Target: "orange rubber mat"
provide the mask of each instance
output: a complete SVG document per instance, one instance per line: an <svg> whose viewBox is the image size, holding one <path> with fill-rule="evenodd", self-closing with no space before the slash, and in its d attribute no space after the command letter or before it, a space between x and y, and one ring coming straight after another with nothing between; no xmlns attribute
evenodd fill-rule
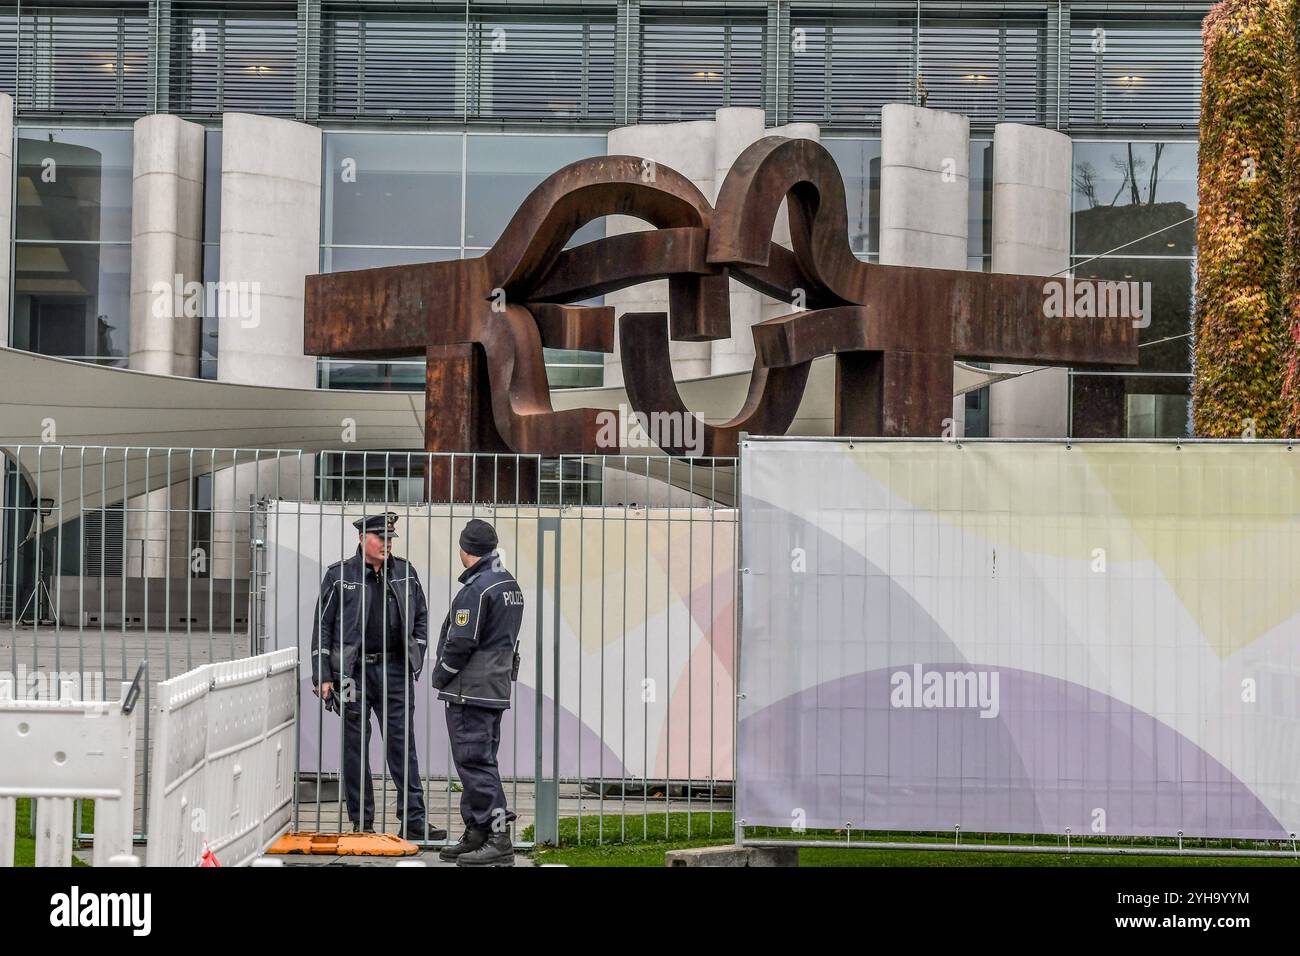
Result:
<svg viewBox="0 0 1300 956"><path fill-rule="evenodd" d="M270 854L303 854L349 856L406 856L418 854L419 850L417 846L392 834L364 833L326 833L301 832L283 835L266 852Z"/></svg>

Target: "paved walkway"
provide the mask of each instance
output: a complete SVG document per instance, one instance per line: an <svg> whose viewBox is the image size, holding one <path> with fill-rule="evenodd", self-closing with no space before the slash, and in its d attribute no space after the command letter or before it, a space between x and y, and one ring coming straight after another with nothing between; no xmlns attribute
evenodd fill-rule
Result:
<svg viewBox="0 0 1300 956"><path fill-rule="evenodd" d="M630 781L627 795L607 795L603 800L584 785L577 783L560 783L558 809L560 818L603 815L622 818L622 831L617 823L606 820L603 837L607 841L641 837L644 829L654 834L654 817L665 812L704 814L703 826L708 827L707 814L729 814L732 809L730 795L710 797L706 791L693 792L689 798L677 790L669 801L660 796L644 797L639 791L640 781ZM300 783L297 830L335 832L352 829L337 793L337 786L332 779L322 779L321 802L316 804L314 777L307 777ZM448 830L450 840L458 839L462 830L459 809L460 791L449 790L446 779L429 778L424 782L428 824ZM536 821L535 786L531 780L506 781L504 785L508 805L518 816L516 834ZM385 792L383 778L374 778L377 831L396 833L401 819L397 804L397 792L390 780ZM583 830L583 839L597 839L596 827ZM719 834L726 825L726 820L720 817L716 822Z"/></svg>
<svg viewBox="0 0 1300 956"><path fill-rule="evenodd" d="M416 856L400 857L370 857L285 854L275 858L282 860L284 866L300 866L365 867L409 865L418 864L425 867L456 868L456 864L445 862L440 859L436 850L425 850ZM518 851L515 855L514 865L530 867L535 865L531 855Z"/></svg>
<svg viewBox="0 0 1300 956"><path fill-rule="evenodd" d="M398 857L372 857L287 854L266 858L280 860L285 867L318 867L327 866L350 867L394 867L400 864L411 866L456 868L455 864L442 861L436 849L427 849L414 856ZM88 866L92 863L92 848L74 850L73 856ZM516 852L514 865L530 867L536 865L528 853ZM143 854L144 850L141 846L136 852Z"/></svg>

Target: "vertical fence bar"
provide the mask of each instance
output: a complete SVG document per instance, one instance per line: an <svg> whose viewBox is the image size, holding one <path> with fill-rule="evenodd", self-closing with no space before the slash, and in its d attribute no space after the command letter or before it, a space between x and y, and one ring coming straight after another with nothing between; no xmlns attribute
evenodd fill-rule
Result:
<svg viewBox="0 0 1300 956"><path fill-rule="evenodd" d="M667 506L665 570L665 691L668 695L664 700L666 731L664 736L666 751L665 757L664 834L666 839L669 835L673 770L671 758L672 751L671 694L672 685L671 674L672 604L671 588L672 578L672 527L673 505L672 460L670 455L667 459ZM650 564L647 560L647 573Z"/></svg>
<svg viewBox="0 0 1300 956"><path fill-rule="evenodd" d="M688 626L687 645L687 670L686 674L687 694L687 732L686 739L687 761L686 813L686 835L689 840L693 832L693 710L694 702L693 693L694 657L690 629L694 624L695 598L694 558L695 530L695 458L688 458L688 482L690 507L688 511L687 580L687 602L686 617ZM707 631L704 638L712 649L711 633ZM711 620L708 625L711 632Z"/></svg>
<svg viewBox="0 0 1300 956"><path fill-rule="evenodd" d="M578 608L576 638L577 699L575 729L577 800L576 843L582 845L583 798L584 797L582 751L582 736L584 712L583 697L585 662L584 658L585 590L584 586L586 573L585 554L586 489L587 465L584 456L577 459L579 479L578 521L579 554L578 559Z"/></svg>
<svg viewBox="0 0 1300 956"><path fill-rule="evenodd" d="M562 601L561 524L558 515L551 522L553 530L553 598L552 603L553 631L552 742L552 765L553 775L551 796L553 800L554 822L553 835L558 846L560 833L559 827L560 807L559 793L561 773L560 753L561 739L560 734L561 712L561 605ZM539 819L541 808L539 800L538 805Z"/></svg>

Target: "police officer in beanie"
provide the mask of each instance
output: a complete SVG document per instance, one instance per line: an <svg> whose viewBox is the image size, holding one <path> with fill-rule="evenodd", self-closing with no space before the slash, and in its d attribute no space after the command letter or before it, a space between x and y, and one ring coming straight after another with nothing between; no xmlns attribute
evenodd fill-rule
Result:
<svg viewBox="0 0 1300 956"><path fill-rule="evenodd" d="M424 666L427 644L427 603L414 566L390 553L398 516L391 512L359 519L353 523L360 535L356 555L328 567L322 583L312 640L312 677L316 692L332 712L342 711L344 733L342 766L348 813L355 830L373 831L375 812L368 749L372 710L383 728L388 769L399 790L400 835L409 839L445 840L446 831L427 827L414 735L414 683Z"/></svg>
<svg viewBox="0 0 1300 956"><path fill-rule="evenodd" d="M437 645L437 661L432 670L432 684L446 704L446 716L452 757L462 785L461 815L467 829L458 843L439 852L442 859L463 866L513 866L513 849L509 825L517 816L508 810L497 764L502 716L509 707L513 681L518 677L517 643L524 612L523 592L496 553L498 538L490 523L472 518L459 536L460 557L465 570L459 579L463 586L452 602Z"/></svg>

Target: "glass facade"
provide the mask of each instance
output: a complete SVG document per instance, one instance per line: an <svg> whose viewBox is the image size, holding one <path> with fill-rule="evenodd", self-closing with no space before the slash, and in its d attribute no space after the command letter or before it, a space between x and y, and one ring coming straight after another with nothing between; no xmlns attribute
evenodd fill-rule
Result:
<svg viewBox="0 0 1300 956"><path fill-rule="evenodd" d="M205 136L203 233L202 254L203 281L205 285L219 281L220 273L220 212L222 156L222 135L220 130L207 130ZM219 324L217 315L207 315L205 295L204 312L201 323L200 358L200 378L217 379Z"/></svg>
<svg viewBox="0 0 1300 956"><path fill-rule="evenodd" d="M367 503L391 507L423 505L427 455L401 451L377 451L373 452L324 452L317 457L317 494L319 500ZM537 479L538 504L597 505L603 503L602 465L573 457L539 459ZM502 483L497 492L502 499L515 488L516 477L506 477L514 458L506 455L498 462Z"/></svg>
<svg viewBox="0 0 1300 956"><path fill-rule="evenodd" d="M227 10L211 2L173 2L169 57L169 99L171 111L183 114L217 114L226 110L252 110L265 113L293 114L295 108L297 24L297 4L269 2Z"/></svg>
<svg viewBox="0 0 1300 956"><path fill-rule="evenodd" d="M480 256L495 242L524 198L551 173L573 161L606 153L605 136L435 133L387 133L335 131L324 134L321 271L327 272ZM385 362L321 359L319 366L321 387L416 390L424 388L424 364L422 359L397 359ZM603 355L597 353L549 350L545 353L550 381L556 387L603 384ZM571 245L603 237L603 220L579 229Z"/></svg>
<svg viewBox="0 0 1300 956"><path fill-rule="evenodd" d="M974 271L991 271L992 247L993 159L993 145L991 140L971 139L969 150L968 242L967 269Z"/></svg>
<svg viewBox="0 0 1300 956"><path fill-rule="evenodd" d="M164 110L203 117L234 109L318 119L539 122L595 125L705 117L722 105L763 107L772 125L800 119L845 128L876 127L883 103L912 102L963 113L985 129L997 122L1045 123L1059 129L1195 130L1199 113L1202 20L1211 3L1132 4L1125 11L1103 0L1018 0L886 6L870 0L844 0L828 7L767 0L737 12L685 13L680 4L597 0L567 9L546 5L368 3L361 0L170 0L139 0L113 5L0 5L0 89L14 93L20 113L137 114Z"/></svg>
<svg viewBox="0 0 1300 956"><path fill-rule="evenodd" d="M611 121L614 115L615 28L614 7L585 14L522 14L454 8L416 11L368 9L360 5L331 4L326 10L322 30L320 115L339 117L506 118Z"/></svg>
<svg viewBox="0 0 1300 956"><path fill-rule="evenodd" d="M675 15L670 18L647 18L642 20L640 71L640 116L646 120L711 118L718 108L733 106L762 107L764 21L739 18L703 19Z"/></svg>
<svg viewBox="0 0 1300 956"><path fill-rule="evenodd" d="M76 7L55 5L17 8L16 51L0 51L0 59L17 54L16 89L5 88L5 92L15 92L17 109L53 113L142 113L150 111L152 101L150 63L150 11L148 3L125 3L113 8Z"/></svg>
<svg viewBox="0 0 1300 956"><path fill-rule="evenodd" d="M215 0L138 1L115 6L0 6L0 89L15 94L16 136L12 345L48 354L125 366L128 355L132 120L153 110L180 113L207 124L203 278L214 283L220 270L221 112L243 110L293 118L325 127L320 266L323 272L476 256L491 247L528 191L561 165L605 152L605 133L617 124L710 118L720 106L761 107L769 123L816 121L845 178L851 247L865 261L879 258L880 106L913 101L971 118L968 269L990 269L992 124L1005 121L1044 124L1075 136L1073 262L1076 274L1149 285L1150 324L1141 331L1141 368L1087 371L1071 377L1073 434L1185 434L1195 259L1195 129L1199 115L1202 7L1186 3L1162 16L1084 0L964 4L959 8L886 11L867 2L820 8L771 2L742 10L683 14L679 6L593 2L580 8L383 5L337 0L248 4ZM423 361L398 358L388 362L320 361L319 382L332 388L421 388ZM555 386L602 384L601 354L546 351L547 370ZM203 317L200 375L215 379L220 358L216 317ZM603 223L592 223L574 241L603 236Z"/></svg>
<svg viewBox="0 0 1300 956"><path fill-rule="evenodd" d="M856 257L875 262L879 255L879 235L881 151L879 139L850 138L829 138L822 141L837 163L845 184L849 243Z"/></svg>
<svg viewBox="0 0 1300 956"><path fill-rule="evenodd" d="M129 352L129 305L133 133L128 129L84 129L26 128L19 131L17 141L14 275L12 345L39 353L124 366Z"/></svg>
<svg viewBox="0 0 1300 956"><path fill-rule="evenodd" d="M1071 434L1077 437L1182 437L1190 435L1190 400L1193 308L1195 284L1195 214L1197 207L1197 144L1183 142L1077 141L1073 152L1073 269L1075 276L1127 283L1142 297L1144 327L1139 327L1139 368L1073 372L1071 379Z"/></svg>

